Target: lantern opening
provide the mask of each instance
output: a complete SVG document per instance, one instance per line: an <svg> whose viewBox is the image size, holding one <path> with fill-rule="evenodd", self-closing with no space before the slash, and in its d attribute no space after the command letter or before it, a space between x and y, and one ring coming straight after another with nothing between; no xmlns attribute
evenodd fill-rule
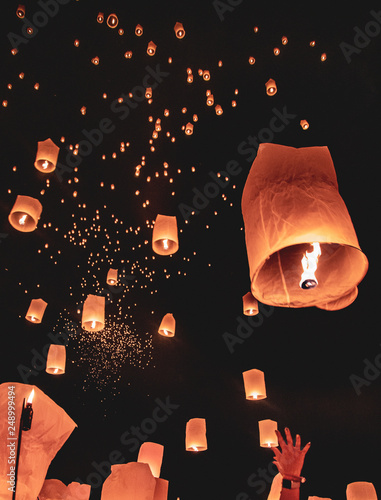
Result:
<svg viewBox="0 0 381 500"><path fill-rule="evenodd" d="M299 285L302 289L308 289L315 288L318 284L315 274L317 267L318 259L321 255L321 251L320 244L317 242L312 243L313 248L313 252L306 252L301 261L303 269L303 271Z"/></svg>

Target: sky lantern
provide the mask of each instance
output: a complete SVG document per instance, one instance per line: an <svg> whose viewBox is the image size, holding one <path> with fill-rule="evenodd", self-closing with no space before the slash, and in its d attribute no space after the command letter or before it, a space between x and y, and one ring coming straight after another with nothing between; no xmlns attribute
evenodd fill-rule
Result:
<svg viewBox="0 0 381 500"><path fill-rule="evenodd" d="M288 42L288 38L285 36L283 36L281 40L283 45L286 45Z"/></svg>
<svg viewBox="0 0 381 500"><path fill-rule="evenodd" d="M91 486L87 484L81 484L77 482L73 482L66 486L62 481L55 479L46 479L43 484L43 486L38 496L38 500L50 500L54 499L77 500L88 500L90 496L91 490Z"/></svg>
<svg viewBox="0 0 381 500"><path fill-rule="evenodd" d="M117 15L115 13L111 13L108 17L106 22L109 27L113 29L116 28L119 22Z"/></svg>
<svg viewBox="0 0 381 500"><path fill-rule="evenodd" d="M97 16L97 22L99 23L103 23L104 21L104 14L103 12L99 12Z"/></svg>
<svg viewBox="0 0 381 500"><path fill-rule="evenodd" d="M101 495L101 500L146 500L153 499L157 482L151 472L149 465L145 463L135 462L130 462L126 464L115 464L111 466L111 473L103 483Z"/></svg>
<svg viewBox="0 0 381 500"><path fill-rule="evenodd" d="M185 34L185 31L183 27L182 23L178 22L177 21L174 27L174 30L177 38L181 39L184 38Z"/></svg>
<svg viewBox="0 0 381 500"><path fill-rule="evenodd" d="M162 478L156 478L156 483L154 495L153 500L167 500L168 498L168 494L169 482L166 480Z"/></svg>
<svg viewBox="0 0 381 500"><path fill-rule="evenodd" d="M309 124L307 120L303 119L301 121L300 119L300 124L303 130L307 130L309 128Z"/></svg>
<svg viewBox="0 0 381 500"><path fill-rule="evenodd" d="M251 292L247 292L242 298L243 304L243 313L247 316L253 316L258 314L259 312L259 308L257 299L253 296Z"/></svg>
<svg viewBox="0 0 381 500"><path fill-rule="evenodd" d="M22 18L26 17L25 16L25 6L21 4L19 4L17 8L16 13L17 17Z"/></svg>
<svg viewBox="0 0 381 500"><path fill-rule="evenodd" d="M160 444L152 442L143 442L140 447L137 460L139 462L148 464L152 473L155 478L159 478L160 474L163 456L164 450L164 446Z"/></svg>
<svg viewBox="0 0 381 500"><path fill-rule="evenodd" d="M192 418L187 422L186 427L186 451L191 451L198 452L207 450L206 425L206 420L203 418Z"/></svg>
<svg viewBox="0 0 381 500"><path fill-rule="evenodd" d="M210 74L209 70L204 70L202 75L204 80L207 81L211 80L210 79Z"/></svg>
<svg viewBox="0 0 381 500"><path fill-rule="evenodd" d="M147 53L148 55L153 56L155 54L157 46L153 41L150 41L148 44L147 49Z"/></svg>
<svg viewBox="0 0 381 500"><path fill-rule="evenodd" d="M31 197L22 195L18 195L16 199L15 203L10 213L8 218L11 225L16 229L22 232L30 232L36 229L42 210L42 205L38 200Z"/></svg>
<svg viewBox="0 0 381 500"><path fill-rule="evenodd" d="M260 445L262 447L278 447L278 439L275 430L277 430L277 422L270 419L265 419L267 420L262 420L258 422L259 427Z"/></svg>
<svg viewBox="0 0 381 500"><path fill-rule="evenodd" d="M99 331L103 329L105 325L105 297L89 294L86 299L83 305L82 320L82 329L89 331Z"/></svg>
<svg viewBox="0 0 381 500"><path fill-rule="evenodd" d="M34 165L38 171L45 173L49 173L55 170L57 162L59 152L60 148L54 144L54 142L49 138L44 141L38 142L38 145L36 157Z"/></svg>
<svg viewBox="0 0 381 500"><path fill-rule="evenodd" d="M126 51L124 55L125 57L125 58L129 59L132 58L132 53L133 55L132 51Z"/></svg>
<svg viewBox="0 0 381 500"><path fill-rule="evenodd" d="M346 490L346 496L347 500L377 500L377 494L373 483L367 482L354 482L348 484Z"/></svg>
<svg viewBox="0 0 381 500"><path fill-rule="evenodd" d="M178 232L176 216L169 216L158 214L155 221L153 232L152 241L152 245L154 252L160 255L170 255L174 253L178 250L179 246L178 239Z"/></svg>
<svg viewBox="0 0 381 500"><path fill-rule="evenodd" d="M265 83L266 91L267 95L271 96L276 94L277 90L276 82L272 79L270 79Z"/></svg>
<svg viewBox="0 0 381 500"><path fill-rule="evenodd" d="M11 471L8 461L10 454L10 449L7 445L13 442L13 452L20 453L17 473L16 494L16 499L36 499L43 486L50 464L60 449L64 444L76 426L75 422L69 417L67 413L37 387L25 384L11 382L7 382L0 385L0 415L8 415L7 407L10 400L9 396L13 396L15 416L16 437L13 441L9 441L9 429L7 425L0 425L0 473L2 478L7 478ZM13 494L9 491L10 484L4 479L0 484L0 498L11 499ZM23 430L19 433L20 423Z"/></svg>
<svg viewBox="0 0 381 500"><path fill-rule="evenodd" d="M135 33L137 36L141 36L143 33L143 27L139 24L137 24L135 28Z"/></svg>
<svg viewBox="0 0 381 500"><path fill-rule="evenodd" d="M256 60L255 59L254 57L250 56L248 62L249 60L249 64L251 65L254 65Z"/></svg>
<svg viewBox="0 0 381 500"><path fill-rule="evenodd" d="M40 299L32 299L30 305L26 314L26 319L32 323L40 324L42 321L45 310L47 306L47 301L46 303L43 299L39 298Z"/></svg>
<svg viewBox="0 0 381 500"><path fill-rule="evenodd" d="M193 133L193 129L194 127L192 123L188 122L185 128L185 134L188 135L192 135Z"/></svg>
<svg viewBox="0 0 381 500"><path fill-rule="evenodd" d="M118 281L118 269L116 269L110 268L107 274L107 276L106 280L107 284L113 286L117 285Z"/></svg>
<svg viewBox="0 0 381 500"><path fill-rule="evenodd" d="M219 104L215 106L215 112L217 115L221 115L223 114L223 110L221 106L221 104L220 106Z"/></svg>
<svg viewBox="0 0 381 500"><path fill-rule="evenodd" d="M65 345L51 344L48 351L46 367L46 372L50 374L56 375L60 375L65 373L66 359L66 349Z"/></svg>
<svg viewBox="0 0 381 500"><path fill-rule="evenodd" d="M172 313L167 313L163 318L160 324L158 331L159 334L163 336L169 337L173 337L175 334L176 321Z"/></svg>
<svg viewBox="0 0 381 500"><path fill-rule="evenodd" d="M334 165L327 147L296 148L267 143L260 145L247 179L242 198L242 209L245 227L245 235L251 282L251 292L260 302L275 306L296 308L314 306L328 310L338 310L350 305L356 298L358 291L357 287L367 272L369 262L360 248L352 222L344 202L339 193Z"/></svg>
<svg viewBox="0 0 381 500"><path fill-rule="evenodd" d="M152 89L153 88L150 87L146 88L145 93L145 97L148 99L152 98Z"/></svg>
<svg viewBox="0 0 381 500"><path fill-rule="evenodd" d="M252 369L247 371L243 372L243 378L245 390L246 399L251 400L259 400L267 398L266 391L264 373L263 371L256 369Z"/></svg>

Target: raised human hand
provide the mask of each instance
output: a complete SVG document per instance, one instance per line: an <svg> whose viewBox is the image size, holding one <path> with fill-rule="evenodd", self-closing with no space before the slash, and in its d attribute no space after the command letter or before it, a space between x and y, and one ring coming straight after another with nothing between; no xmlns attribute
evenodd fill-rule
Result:
<svg viewBox="0 0 381 500"><path fill-rule="evenodd" d="M272 448L275 458L274 463L284 478L300 477L304 462L305 456L311 445L310 442L305 445L303 449L301 449L301 439L299 434L296 435L295 444L294 446L290 430L286 427L285 430L286 442L283 438L281 434L277 429L276 433L281 451L277 448Z"/></svg>

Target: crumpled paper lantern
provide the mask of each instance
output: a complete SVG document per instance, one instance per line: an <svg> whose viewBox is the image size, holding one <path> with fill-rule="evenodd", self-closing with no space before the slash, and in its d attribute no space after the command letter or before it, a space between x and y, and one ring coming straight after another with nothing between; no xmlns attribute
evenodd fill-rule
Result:
<svg viewBox="0 0 381 500"><path fill-rule="evenodd" d="M15 393L14 401L15 405L15 437L18 436L20 420L24 397L26 401L34 388L35 393L32 404L33 412L33 418L30 430L22 432L22 436L17 483L17 500L27 500L36 499L42 487L51 462L70 435L76 426L75 422L67 415L65 411L35 386L20 383L8 382L0 385L0 415L8 415L8 404L10 400L10 394ZM10 455L10 445L13 441L8 439L9 435L8 423L6 418L0 418L0 474L4 479L10 472L10 465L7 460ZM8 490L9 484L5 481L0 481L0 500L12 500L12 492Z"/></svg>
<svg viewBox="0 0 381 500"><path fill-rule="evenodd" d="M149 465L145 463L131 462L126 464L115 464L111 466L111 473L104 482L102 487L101 500L153 500L156 486L156 481L151 472Z"/></svg>
<svg viewBox="0 0 381 500"><path fill-rule="evenodd" d="M159 478L160 474L163 456L164 450L164 446L160 444L152 442L144 442L140 447L138 455L137 462L144 463L148 464L152 473L155 478Z"/></svg>
<svg viewBox="0 0 381 500"><path fill-rule="evenodd" d="M298 308L312 306L328 310L338 310L351 304L357 296L357 287L367 272L368 262L360 248L354 228L347 209L339 193L334 166L327 147L295 148L268 143L259 145L258 153L249 173L243 193L242 206L252 294L260 302L274 306ZM313 244L318 243L321 253L317 261L316 278L317 286L306 289L301 288L302 258L313 252Z"/></svg>
<svg viewBox="0 0 381 500"><path fill-rule="evenodd" d="M73 482L66 486L62 481L55 479L46 479L38 496L38 500L89 500L90 495L91 491L91 486L86 484L81 484L77 482Z"/></svg>

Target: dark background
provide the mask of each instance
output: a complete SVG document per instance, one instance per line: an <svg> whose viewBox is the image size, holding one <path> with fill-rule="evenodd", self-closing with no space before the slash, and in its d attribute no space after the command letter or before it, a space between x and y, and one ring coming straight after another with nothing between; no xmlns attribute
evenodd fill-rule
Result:
<svg viewBox="0 0 381 500"><path fill-rule="evenodd" d="M47 476L68 483L77 479L94 484L91 500L100 498L101 468L107 476L111 453L119 451L125 462L135 461L138 453L122 442L120 436L150 419L159 399L178 405L166 421L156 425L146 439L165 445L161 477L169 480L169 499L266 499L273 474L271 451L259 447L258 420L271 418L312 444L302 473L308 478L300 493L343 500L348 482L369 480L380 494L380 378L378 368L357 395L350 376L370 377L365 360L380 360L379 295L379 144L380 34L364 41L347 62L340 45L344 42L354 45L355 27L364 30L378 7L361 2L324 8L318 3L242 1L219 16L214 2L113 2L70 0L11 56L10 32L22 36L23 22L15 16L17 1L2 6L1 37L2 71L0 101L8 100L8 107L1 107L1 222L0 265L2 342L0 372L2 382L15 381L37 385L68 413L78 426L53 461ZM274 109L296 115L271 141L292 147L328 146L335 165L340 193L348 208L361 246L370 263L355 303L335 313L312 308L271 310L243 343L234 345L230 353L223 333L237 334L238 317L243 317L241 298L250 288L240 201L252 160L238 150L240 144L269 125ZM66 165L67 147L84 140L83 130L92 131L107 117L115 127L78 165L78 170L44 176L33 167L38 142L50 137L61 148L59 162ZM107 329L100 335L81 331L79 308L88 293L105 293L108 267L124 269L125 283L111 295L106 310ZM243 170L186 224L178 204L192 205L195 189L203 190L211 174L224 171L229 160L236 160ZM172 257L154 257L151 245L152 223L158 213L178 216L180 248ZM141 85L149 65L168 73L153 91L153 103L139 102L124 120L111 107L116 98ZM23 235L9 225L8 216L18 193L39 198L44 208L36 231ZM46 374L39 356L50 342L49 333L68 337L66 374L56 378ZM185 424L192 417L206 417L209 450L199 454L184 452ZM245 401L241 372L255 367L265 371L268 398L259 402ZM40 297L49 302L41 325L30 325L24 318L31 299ZM165 313L172 312L178 322L175 338L159 337L157 327ZM124 36L96 21L97 12L117 13ZM152 153L149 142L154 125L147 120L149 115L162 120L162 130ZM219 117L205 103L205 91L210 88L225 112ZM279 90L273 98L266 95L264 83L274 77ZM25 2L27 20L42 10L41 4ZM187 36L179 41L172 30L176 20L183 23ZM197 113L193 136L187 137L181 129ZM155 57L149 57L145 51L150 39L158 45ZM196 75L199 68L211 70L210 83ZM147 158L138 178L133 174L143 155ZM194 84L186 84L186 68L193 69ZM145 28L142 38L133 34L137 22ZM308 119L311 128L303 132L298 121ZM163 177L163 162L168 162L169 177ZM119 150L122 141L131 143L124 153ZM134 52L131 60L123 58L126 49ZM167 129L177 140L173 143L165 136ZM97 67L90 62L95 55L101 59ZM276 45L282 50L277 58L272 51ZM287 45L280 44L283 34L290 39ZM257 58L254 66L248 64L249 55ZM321 52L327 52L327 61L320 62ZM263 483L253 482L264 473Z"/></svg>

